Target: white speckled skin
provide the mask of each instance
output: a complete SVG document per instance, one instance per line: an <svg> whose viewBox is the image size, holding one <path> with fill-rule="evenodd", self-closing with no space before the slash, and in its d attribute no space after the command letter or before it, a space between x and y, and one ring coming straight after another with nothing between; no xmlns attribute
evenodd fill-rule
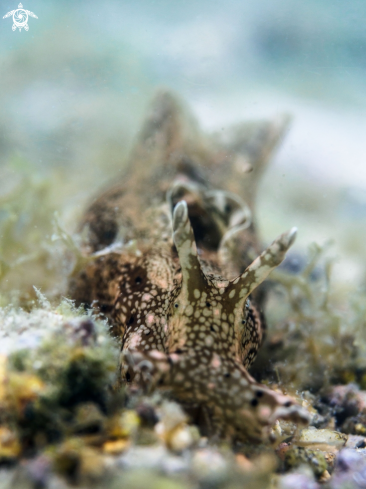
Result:
<svg viewBox="0 0 366 489"><path fill-rule="evenodd" d="M224 148L201 144L203 136L194 144L187 127L199 131L191 122L185 128L181 109L170 94L163 93L157 97L132 156L125 181L104 193L88 210L82 225L90 231L84 250L90 259L88 265L75 273L70 282L70 293L78 303L97 304L110 321L113 333L121 339L120 381L148 391L157 388L170 390L172 396L186 407L200 412L200 424L207 434L225 437L262 439L277 418L306 421L308 414L291 399L255 382L245 369L253 362L263 337L261 315L249 297L275 267L281 263L295 238L296 228L282 235L258 257L258 244L252 220L252 213L241 199L231 192L240 179L245 182L246 175L223 175L221 179L227 190L215 190L208 175L201 174L202 168L213 170ZM256 149L247 142L239 152L249 146L253 166L252 185L256 183L264 162L282 131L271 128ZM109 246L120 238L121 245L101 252L104 246ZM235 173L235 166L226 158L228 169ZM237 155L236 151L231 150L233 161Z"/></svg>

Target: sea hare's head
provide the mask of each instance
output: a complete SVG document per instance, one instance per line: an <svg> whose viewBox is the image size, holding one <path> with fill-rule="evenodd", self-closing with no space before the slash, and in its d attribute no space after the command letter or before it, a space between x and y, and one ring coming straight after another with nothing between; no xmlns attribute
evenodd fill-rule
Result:
<svg viewBox="0 0 366 489"><path fill-rule="evenodd" d="M193 349L200 352L204 355L216 352L219 356L226 355L240 359L245 365L250 364L254 357L261 340L260 320L256 311L249 303L248 297L258 285L262 283L271 271L281 263L285 256L286 252L292 244L296 235L296 228L280 236L238 277L230 281L205 275L197 255L197 249L195 239L188 215L187 203L181 200L174 208L173 222L174 242L178 252L182 273L182 282L179 294L172 303L168 321L169 325L169 351Z"/></svg>
<svg viewBox="0 0 366 489"><path fill-rule="evenodd" d="M170 389L175 399L189 405L202 407L205 420L201 423L208 434L261 440L268 435L269 429L279 417L296 422L306 422L308 418L307 412L292 399L255 382L244 367L251 363L260 342L261 328L254 308L249 304L248 297L251 293L283 259L294 239L296 230L283 234L238 277L231 281L205 275L201 267L185 200L175 206L173 220L174 242L178 252L182 275L181 286L171 299L170 308L167 316L168 342L166 352L154 350L144 351L123 350L121 358L122 364L134 374L133 385L146 391L152 390L156 387Z"/></svg>

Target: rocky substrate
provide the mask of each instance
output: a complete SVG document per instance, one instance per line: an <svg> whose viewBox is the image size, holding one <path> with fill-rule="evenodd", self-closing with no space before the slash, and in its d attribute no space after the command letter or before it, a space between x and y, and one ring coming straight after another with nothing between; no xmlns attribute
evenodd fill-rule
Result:
<svg viewBox="0 0 366 489"><path fill-rule="evenodd" d="M295 488L362 488L366 486L366 393L354 385L329 385L313 394L306 390L297 393L297 400L311 412L311 425L306 428L279 421L269 434L269 442L259 445L210 440L202 436L178 404L156 393L150 396L133 395L116 388L115 373L118 355L118 344L109 336L107 324L80 309L75 309L70 301L64 299L58 307L54 307L38 292L38 300L29 311L8 307L0 310L0 488L56 488L77 487L174 488Z"/></svg>

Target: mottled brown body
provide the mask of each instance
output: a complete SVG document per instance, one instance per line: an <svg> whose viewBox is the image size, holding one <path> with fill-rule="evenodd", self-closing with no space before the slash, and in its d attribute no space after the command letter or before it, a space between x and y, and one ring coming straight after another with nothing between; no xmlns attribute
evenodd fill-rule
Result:
<svg viewBox="0 0 366 489"><path fill-rule="evenodd" d="M254 359L263 337L261 314L251 298L256 288L283 259L295 236L295 231L283 234L259 257L259 245L253 222L252 211L257 182L267 160L286 127L286 120L241 126L234 131L233 139L225 143L198 135L198 129L170 94L163 92L156 97L134 150L123 181L106 192L89 207L81 226L89 235L83 249L89 260L85 267L75 273L70 282L70 294L78 303L93 304L109 318L113 334L121 339L120 379L149 391L154 388L166 389L186 407L199 409L206 431L212 435L260 439L278 417L300 420L306 419L306 413L290 399L256 383L246 371Z"/></svg>

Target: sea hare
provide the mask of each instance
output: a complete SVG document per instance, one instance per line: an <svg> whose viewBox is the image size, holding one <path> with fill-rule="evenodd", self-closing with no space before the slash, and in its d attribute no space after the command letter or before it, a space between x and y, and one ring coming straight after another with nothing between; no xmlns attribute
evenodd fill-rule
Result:
<svg viewBox="0 0 366 489"><path fill-rule="evenodd" d="M227 141L202 136L196 124L170 93L160 92L155 98L132 153L123 179L96 199L86 211L80 229L86 237L83 247L84 259L76 268L70 282L69 293L76 302L95 307L109 319L112 334L121 339L121 349L119 371L120 381L145 392L155 389L165 390L186 409L209 436L257 440L265 438L274 422L280 418L300 422L307 422L308 413L291 398L256 382L246 370L254 360L263 337L262 295L255 290L283 260L296 235L296 228L282 234L261 254L253 216L253 203L259 178L273 150L286 129L287 118L241 125L233 131Z"/></svg>

